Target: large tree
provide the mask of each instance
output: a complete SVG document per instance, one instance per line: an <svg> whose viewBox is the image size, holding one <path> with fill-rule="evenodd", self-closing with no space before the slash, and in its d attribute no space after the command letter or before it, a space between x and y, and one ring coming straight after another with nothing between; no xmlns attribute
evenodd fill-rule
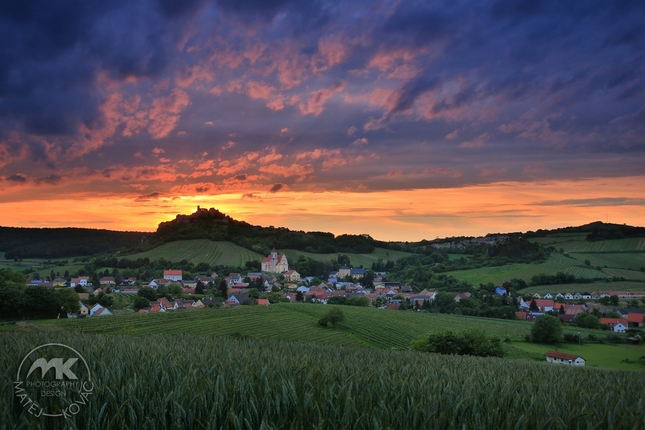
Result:
<svg viewBox="0 0 645 430"><path fill-rule="evenodd" d="M555 344L561 342L562 338L562 329L560 320L556 317L549 315L543 315L536 319L531 330L531 341L538 343Z"/></svg>
<svg viewBox="0 0 645 430"><path fill-rule="evenodd" d="M71 314L76 314L80 311L80 307L79 296L77 292L72 289L68 288L62 288L55 292L58 303L61 308L61 311Z"/></svg>

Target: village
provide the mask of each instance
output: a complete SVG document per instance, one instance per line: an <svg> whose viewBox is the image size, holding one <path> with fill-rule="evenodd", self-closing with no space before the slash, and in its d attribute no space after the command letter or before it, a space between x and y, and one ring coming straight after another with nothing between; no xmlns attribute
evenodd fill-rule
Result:
<svg viewBox="0 0 645 430"><path fill-rule="evenodd" d="M88 293L79 295L86 299L80 302L79 314L69 314L68 317L94 317L137 312L142 314L197 309L208 307L233 307L245 305L267 306L279 302L295 303L346 304L375 307L386 310L410 310L429 313L440 292L427 290L417 291L411 286L388 281L386 272L376 272L370 289L359 283L368 272L363 268L354 268L344 265L337 271L331 271L327 280L314 284L314 277L301 277L299 273L290 268L287 256L273 249L269 255L261 261L261 272L231 273L221 280L216 273L198 275L191 279L184 279L184 271L169 269L163 271L163 277L143 282L135 278L121 279L118 286L113 276L101 276L98 287L91 284L89 276L72 277L69 282L57 276L48 282L41 280L27 280L27 285L54 288L71 288ZM519 310L514 314L517 319L532 321L543 314L552 314L564 323L574 323L580 314L592 314L599 318L601 327L622 334L630 328L642 328L645 309L639 308L619 307L620 301L627 302L645 298L645 291L615 291L562 293L511 297L511 292L502 286L495 286L494 294L508 300L513 300ZM147 290L162 293L149 295L148 303L134 309L111 310L97 298L112 293L118 293L136 296ZM473 298L471 292L455 292L450 296L455 303ZM219 295L204 294L219 289Z"/></svg>

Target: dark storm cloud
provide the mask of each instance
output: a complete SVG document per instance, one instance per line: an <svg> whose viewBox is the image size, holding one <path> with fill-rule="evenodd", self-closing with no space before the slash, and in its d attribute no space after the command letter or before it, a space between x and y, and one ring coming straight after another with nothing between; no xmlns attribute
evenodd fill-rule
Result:
<svg viewBox="0 0 645 430"><path fill-rule="evenodd" d="M532 203L539 206L581 206L585 207L606 206L645 206L645 199L641 198L613 197L605 197L601 198L577 199L550 200Z"/></svg>
<svg viewBox="0 0 645 430"><path fill-rule="evenodd" d="M227 178L274 192L308 186L321 179L326 189L343 189L346 181L372 189L459 185L499 180L503 171L505 181L534 179L639 174L637 160L645 151L643 111L645 107L645 2L498 1L337 2L282 0L144 0L136 3L123 0L34 0L0 3L0 163L3 177L27 171L28 162L52 169L39 175L59 174L64 163L74 159L92 171L102 172L101 181L166 180L167 188L153 187L167 193L178 177L203 178L224 170ZM213 169L191 170L205 153L216 162ZM420 174L428 169L462 172L462 176ZM286 174L304 169L308 170L291 183ZM74 139L92 141L75 153ZM630 160L604 161L624 154L630 154ZM152 148L164 149L157 158L150 155ZM144 191L148 183L126 185ZM567 167L556 164L566 154ZM145 170L133 169L146 162ZM541 167L526 167L541 161Z"/></svg>
<svg viewBox="0 0 645 430"><path fill-rule="evenodd" d="M179 37L179 32L164 18L168 16L179 17L196 10L201 3L196 1L182 2L145 2L74 0L51 1L45 0L0 2L0 37L2 41L0 67L0 119L15 121L31 133L61 135L73 133L79 124L91 125L100 116L97 107L102 100L91 85L102 70L119 79L130 76L154 77L163 71L168 62L169 51L173 49L172 43Z"/></svg>
<svg viewBox="0 0 645 430"><path fill-rule="evenodd" d="M276 193L282 189L283 189L284 185L285 184L279 183L277 183L273 185L269 190L270 193Z"/></svg>
<svg viewBox="0 0 645 430"><path fill-rule="evenodd" d="M19 173L17 173L4 178L8 181L16 183L26 183L27 181L27 176L23 174Z"/></svg>
<svg viewBox="0 0 645 430"><path fill-rule="evenodd" d="M429 77L422 75L403 84L401 88L397 91L395 101L393 106L388 115L390 115L405 111L411 108L417 98L427 92L436 88L441 85L441 80L436 77Z"/></svg>

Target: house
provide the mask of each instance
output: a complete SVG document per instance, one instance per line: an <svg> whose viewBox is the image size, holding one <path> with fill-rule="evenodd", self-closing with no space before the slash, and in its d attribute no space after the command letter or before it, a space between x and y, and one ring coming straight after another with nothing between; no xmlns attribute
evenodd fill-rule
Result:
<svg viewBox="0 0 645 430"><path fill-rule="evenodd" d="M553 310L553 300L539 299L534 299L529 302L522 302L522 304L520 304L520 307L527 307L528 304L529 309L533 303L536 306L540 312L548 312Z"/></svg>
<svg viewBox="0 0 645 430"><path fill-rule="evenodd" d="M340 279L344 279L348 276L350 276L351 270L347 265L344 265L339 269L337 277Z"/></svg>
<svg viewBox="0 0 645 430"><path fill-rule="evenodd" d="M89 310L89 315L92 316L105 316L112 315L112 313L106 308L97 303Z"/></svg>
<svg viewBox="0 0 645 430"><path fill-rule="evenodd" d="M581 300L583 299L583 295L581 293L577 292L573 295L574 300Z"/></svg>
<svg viewBox="0 0 645 430"><path fill-rule="evenodd" d="M288 260L285 254L280 254L273 248L271 252L267 257L262 260L261 265L261 272L283 273L289 271L288 264Z"/></svg>
<svg viewBox="0 0 645 430"><path fill-rule="evenodd" d="M389 310L399 310L400 306L400 304L396 302L392 303L390 303L385 306L384 309Z"/></svg>
<svg viewBox="0 0 645 430"><path fill-rule="evenodd" d="M66 280L58 276L56 276L52 281L53 287L65 287L66 285Z"/></svg>
<svg viewBox="0 0 645 430"><path fill-rule="evenodd" d="M470 293L457 293L457 294L453 300L458 303L464 299L469 299L471 295ZM434 292L432 297L433 299L434 301Z"/></svg>
<svg viewBox="0 0 645 430"><path fill-rule="evenodd" d="M240 273L229 273L229 275L226 279L227 284L230 286L243 283L243 278L242 278Z"/></svg>
<svg viewBox="0 0 645 430"><path fill-rule="evenodd" d="M640 313L636 313L630 312L627 316L627 320L630 327L641 327L645 326L643 321L644 321L645 314Z"/></svg>
<svg viewBox="0 0 645 430"><path fill-rule="evenodd" d="M564 299L567 300L572 300L574 299L574 295L570 293L568 293L568 292L564 294Z"/></svg>
<svg viewBox="0 0 645 430"><path fill-rule="evenodd" d="M560 352L556 351L549 351L545 354L546 358L546 361L550 363L563 364L578 366L585 366L586 360L582 357L578 355L574 355Z"/></svg>
<svg viewBox="0 0 645 430"><path fill-rule="evenodd" d="M89 282L89 277L87 276L80 276L76 278L72 278L70 282L70 287L75 288L78 284L82 287L86 287L91 284Z"/></svg>
<svg viewBox="0 0 645 430"><path fill-rule="evenodd" d="M601 318L600 323L608 326L611 331L624 333L628 327L628 320L620 318Z"/></svg>
<svg viewBox="0 0 645 430"><path fill-rule="evenodd" d="M79 302L80 306L79 315L86 316L88 315L89 311L89 309L81 302Z"/></svg>
<svg viewBox="0 0 645 430"><path fill-rule="evenodd" d="M495 289L495 293L499 295L504 295L508 293L505 287L499 286L498 285Z"/></svg>
<svg viewBox="0 0 645 430"><path fill-rule="evenodd" d="M257 305L262 306L268 306L270 304L268 299L264 299L260 298L262 299L257 299Z"/></svg>
<svg viewBox="0 0 645 430"><path fill-rule="evenodd" d="M164 270L163 274L163 278L166 280L173 282L178 282L182 280L183 274L182 270Z"/></svg>
<svg viewBox="0 0 645 430"><path fill-rule="evenodd" d="M366 269L360 268L356 269L350 269L350 276L354 279L359 279L363 278L366 274L367 273Z"/></svg>
<svg viewBox="0 0 645 430"><path fill-rule="evenodd" d="M99 282L101 286L112 286L116 285L115 278L110 276L106 276L108 277L104 277L100 278Z"/></svg>
<svg viewBox="0 0 645 430"><path fill-rule="evenodd" d="M163 311L170 310L174 310L174 304L171 304L166 297L160 297L158 301L160 306Z"/></svg>
<svg viewBox="0 0 645 430"><path fill-rule="evenodd" d="M283 273L286 281L291 282L299 282L300 280L300 275L297 271L293 270L289 270Z"/></svg>
<svg viewBox="0 0 645 430"><path fill-rule="evenodd" d="M565 307L565 314L570 315L577 315L581 313L587 313L589 312L589 308L584 305L568 304Z"/></svg>
<svg viewBox="0 0 645 430"><path fill-rule="evenodd" d="M562 303L554 303L552 309L554 311L558 311L559 313L559 309L562 308L566 309L566 304Z"/></svg>
<svg viewBox="0 0 645 430"><path fill-rule="evenodd" d="M532 322L533 321L537 318L536 317L531 311L525 312L521 311L523 312L516 312L516 317L517 315L518 319Z"/></svg>
<svg viewBox="0 0 645 430"><path fill-rule="evenodd" d="M577 315L558 314L557 317L562 323L574 321Z"/></svg>
<svg viewBox="0 0 645 430"><path fill-rule="evenodd" d="M545 299L552 299L554 298L552 294L548 292L542 297Z"/></svg>

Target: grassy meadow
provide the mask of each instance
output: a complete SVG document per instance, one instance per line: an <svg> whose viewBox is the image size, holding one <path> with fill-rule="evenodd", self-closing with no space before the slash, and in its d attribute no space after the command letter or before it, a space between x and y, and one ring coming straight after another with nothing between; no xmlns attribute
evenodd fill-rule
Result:
<svg viewBox="0 0 645 430"><path fill-rule="evenodd" d="M260 261L265 257L259 254L229 242L225 242L221 241L217 242L204 239L199 239L195 240L183 240L166 243L145 252L129 255L124 255L121 257L133 260L141 258L148 258L152 261L164 258L169 261L178 262L186 259L189 263L196 264L204 262L213 265L243 266L248 261Z"/></svg>
<svg viewBox="0 0 645 430"><path fill-rule="evenodd" d="M372 264L378 262L379 259L384 262L391 261L395 261L401 258L409 256L414 254L401 251L392 250L381 248L375 248L374 252L367 254L343 253L319 254L289 249L278 251L286 253L285 254L290 261L297 261L300 255L303 255L312 259L325 262L326 261L337 260L339 254L347 255L350 259L352 266L355 267L363 266L365 268L370 268Z"/></svg>
<svg viewBox="0 0 645 430"><path fill-rule="evenodd" d="M497 285L515 278L529 281L534 275L541 274L555 275L558 271L581 278L613 280L615 278L622 278L626 281L645 281L645 246L645 238L634 238L589 242L585 240L586 234L574 233L572 234L555 234L542 238L530 239L546 246L553 246L558 252L552 253L547 261L539 263L527 264L510 264L503 266L480 268L446 272L458 279L463 280L475 285L491 282ZM600 287L588 287L598 292ZM566 286L562 286L567 292Z"/></svg>

